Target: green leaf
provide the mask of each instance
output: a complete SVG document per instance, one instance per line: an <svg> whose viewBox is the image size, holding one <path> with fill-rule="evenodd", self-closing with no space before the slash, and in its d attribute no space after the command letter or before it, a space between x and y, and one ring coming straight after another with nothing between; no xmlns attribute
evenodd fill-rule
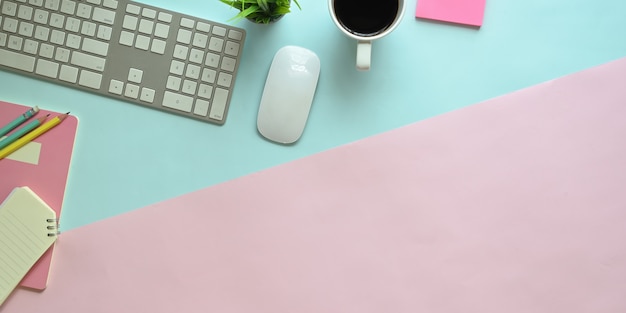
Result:
<svg viewBox="0 0 626 313"><path fill-rule="evenodd" d="M267 0L258 0L257 2L259 7L264 11L264 12L269 13L271 12Z"/></svg>

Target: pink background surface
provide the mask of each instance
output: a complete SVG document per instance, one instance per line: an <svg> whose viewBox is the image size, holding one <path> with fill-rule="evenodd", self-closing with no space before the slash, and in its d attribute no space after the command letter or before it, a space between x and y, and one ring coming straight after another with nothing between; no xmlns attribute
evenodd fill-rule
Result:
<svg viewBox="0 0 626 313"><path fill-rule="evenodd" d="M39 164L35 165L8 159L0 159L0 171L2 179L0 179L0 202L5 199L15 187L27 186L41 198L60 216L74 142L78 121L76 117L69 115L63 122L34 140L42 144L40 153ZM26 287L38 289L46 288L54 245L39 260L19 285ZM27 111L29 107L0 101L0 125L4 125ZM33 118L42 117L49 113L51 118L61 113L40 110Z"/></svg>
<svg viewBox="0 0 626 313"><path fill-rule="evenodd" d="M415 15L416 17L436 20L454 23L465 24L475 26L482 26L486 0L417 0L416 12Z"/></svg>
<svg viewBox="0 0 626 313"><path fill-rule="evenodd" d="M53 311L74 312L357 312L362 313L535 312L626 312L626 264L626 161L625 87L626 59L614 62L283 165L63 233L58 244L51 287L41 294L18 289L6 302L0 313Z"/></svg>

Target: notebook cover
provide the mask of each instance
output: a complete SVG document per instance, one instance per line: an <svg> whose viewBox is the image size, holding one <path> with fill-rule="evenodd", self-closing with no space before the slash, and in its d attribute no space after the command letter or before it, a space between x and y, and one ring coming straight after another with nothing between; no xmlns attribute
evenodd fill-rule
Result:
<svg viewBox="0 0 626 313"><path fill-rule="evenodd" d="M626 192L626 122L626 87L626 59L614 62L437 117L89 225L65 232L57 245L54 287L40 294L17 290L0 312L37 313L47 311L74 313L126 312L331 313L529 313L626 313Z"/></svg>
<svg viewBox="0 0 626 313"><path fill-rule="evenodd" d="M421 18L436 20L453 23L462 24L480 27L482 25L486 1L487 0L417 0L415 16Z"/></svg>
<svg viewBox="0 0 626 313"><path fill-rule="evenodd" d="M0 180L0 199L5 199L15 187L27 186L44 200L56 213L57 217L61 218L61 211L78 122L75 116L70 115L60 124L34 140L35 145L40 144L38 164L29 163L7 158L0 160L0 172L2 176ZM54 246L42 256L22 281L19 286L41 290L46 288ZM0 101L0 125L6 124L30 108L26 106ZM50 112L50 118L62 113L40 110L33 118L44 116ZM25 146L13 154L28 148Z"/></svg>

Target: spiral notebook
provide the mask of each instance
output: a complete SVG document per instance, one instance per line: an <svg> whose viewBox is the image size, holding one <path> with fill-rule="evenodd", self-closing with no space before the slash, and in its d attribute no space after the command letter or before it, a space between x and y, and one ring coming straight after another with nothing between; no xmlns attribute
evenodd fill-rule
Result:
<svg viewBox="0 0 626 313"><path fill-rule="evenodd" d="M56 212L56 215L60 220L66 186L78 124L78 120L76 116L71 115L53 129L39 137L8 157L0 161L0 200L5 199L14 188L21 186L27 186L40 197ZM21 282L19 286L39 290L46 289L53 255L54 245L40 259ZM0 101L0 125L4 125L30 108L31 107ZM50 113L53 117L61 113L41 109L34 118Z"/></svg>
<svg viewBox="0 0 626 313"><path fill-rule="evenodd" d="M0 306L4 302L36 262L49 248L55 242L57 233L57 225L56 213L28 187L19 187L14 189L0 206Z"/></svg>

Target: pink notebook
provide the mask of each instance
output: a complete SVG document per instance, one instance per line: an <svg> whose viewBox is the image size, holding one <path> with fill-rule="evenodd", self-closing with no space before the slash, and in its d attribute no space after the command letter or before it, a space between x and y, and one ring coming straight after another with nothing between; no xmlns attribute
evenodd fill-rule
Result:
<svg viewBox="0 0 626 313"><path fill-rule="evenodd" d="M46 311L70 313L103 312L354 313L626 313L626 192L626 122L625 59L614 62L292 162L63 233L57 244L54 284L42 294L17 290L0 309L0 313L38 313Z"/></svg>
<svg viewBox="0 0 626 313"><path fill-rule="evenodd" d="M74 144L78 121L76 117L69 115L63 122L8 157L0 161L0 172L2 176L0 180L0 199L5 199L15 187L27 186L48 204L56 213L60 217L72 153ZM41 290L46 289L54 245L39 260L21 282L20 286ZM29 109L30 107L0 101L0 125L4 125ZM33 118L44 116L49 113L51 118L62 113L40 110Z"/></svg>

